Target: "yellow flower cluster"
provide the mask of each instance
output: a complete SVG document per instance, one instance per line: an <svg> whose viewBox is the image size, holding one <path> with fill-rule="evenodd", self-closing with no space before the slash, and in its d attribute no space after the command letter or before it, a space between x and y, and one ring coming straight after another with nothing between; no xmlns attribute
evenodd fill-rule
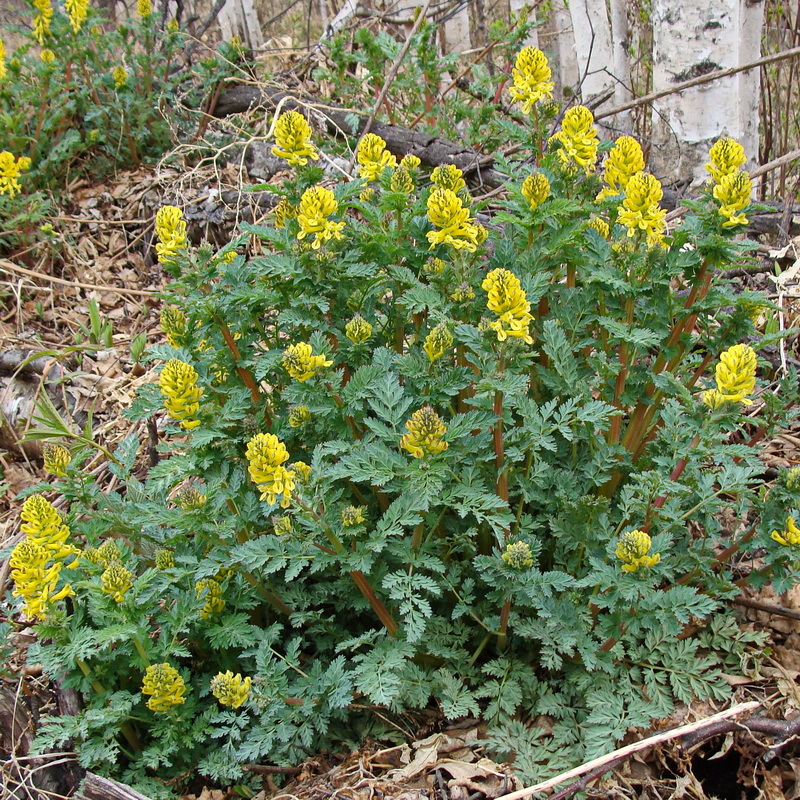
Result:
<svg viewBox="0 0 800 800"><path fill-rule="evenodd" d="M165 398L165 408L171 418L179 421L183 428L189 430L201 425L199 420L193 419L199 408L199 401L203 393L201 388L196 385L198 375L195 369L191 365L177 359L170 359L164 367L159 378L159 387L162 394Z"/></svg>
<svg viewBox="0 0 800 800"><path fill-rule="evenodd" d="M534 104L540 100L552 97L554 85L551 79L552 75L546 56L540 49L532 47L525 47L518 53L514 67L512 71L513 84L509 91L514 100L522 103L522 113L531 113Z"/></svg>
<svg viewBox="0 0 800 800"><path fill-rule="evenodd" d="M439 323L430 331L425 340L423 348L431 363L439 359L452 347L454 340L452 335L446 323Z"/></svg>
<svg viewBox="0 0 800 800"><path fill-rule="evenodd" d="M282 364L284 368L292 378L300 382L304 382L314 376L319 369L331 366L334 361L326 359L325 355L314 355L310 344L306 343L290 344L286 349L282 357Z"/></svg>
<svg viewBox="0 0 800 800"><path fill-rule="evenodd" d="M433 184L441 189L448 190L457 194L466 188L466 183L463 177L463 171L451 164L446 164L435 167L430 176Z"/></svg>
<svg viewBox="0 0 800 800"><path fill-rule="evenodd" d="M112 77L114 82L115 88L120 88L126 85L128 80L128 71L121 65L116 65L112 71Z"/></svg>
<svg viewBox="0 0 800 800"><path fill-rule="evenodd" d="M372 334L373 326L359 314L355 314L353 318L348 321L345 326L345 334L348 339L355 344L360 344L366 342Z"/></svg>
<svg viewBox="0 0 800 800"><path fill-rule="evenodd" d="M640 231L645 232L647 244L653 246L661 244L666 226L665 218L666 212L659 204L663 196L663 191L659 180L649 173L639 172L628 180L625 192L625 196L618 215L618 221L627 227L627 236L633 238Z"/></svg>
<svg viewBox="0 0 800 800"><path fill-rule="evenodd" d="M710 162L704 167L710 174L714 182L720 183L725 176L736 173L746 162L747 158L742 145L733 139L724 136L711 147L709 155Z"/></svg>
<svg viewBox="0 0 800 800"><path fill-rule="evenodd" d="M752 183L748 173L742 170L723 176L720 182L713 187L713 196L720 203L719 214L727 220L722 223L722 227L733 227L748 224L748 217L740 212L751 203Z"/></svg>
<svg viewBox="0 0 800 800"><path fill-rule="evenodd" d="M362 505L357 507L351 505L341 510L342 527L353 527L366 522L366 518L363 513L365 509Z"/></svg>
<svg viewBox="0 0 800 800"><path fill-rule="evenodd" d="M606 185L597 196L598 201L617 196L624 193L631 178L645 169L644 156L640 145L635 139L629 136L623 136L618 139L609 153L604 166L603 179Z"/></svg>
<svg viewBox="0 0 800 800"><path fill-rule="evenodd" d="M311 472L311 466L302 461L296 461L291 466L291 471L294 473L296 481L302 484L308 483Z"/></svg>
<svg viewBox="0 0 800 800"><path fill-rule="evenodd" d="M12 578L15 584L14 596L24 598L24 614L31 618L44 618L52 604L74 593L69 584L56 591L63 563L67 557L79 555L79 549L67 543L70 532L57 510L42 495L32 495L25 500L20 515L23 522L21 529L27 537L14 547L9 560Z"/></svg>
<svg viewBox="0 0 800 800"><path fill-rule="evenodd" d="M652 544L651 536L642 531L637 529L625 533L620 536L615 552L616 557L623 562L621 568L625 572L632 573L643 567L648 568L656 565L660 560L660 554L649 555Z"/></svg>
<svg viewBox="0 0 800 800"><path fill-rule="evenodd" d="M5 45L1 37L0 40L0 82L5 78L7 72L6 61L6 52Z"/></svg>
<svg viewBox="0 0 800 800"><path fill-rule="evenodd" d="M597 231L603 238L608 239L610 236L610 229L608 224L604 219L594 216L589 222L587 226Z"/></svg>
<svg viewBox="0 0 800 800"><path fill-rule="evenodd" d="M53 13L53 8L49 0L33 0L33 5L37 12L38 12L33 21L33 34L40 45L43 45L46 37L50 33L50 29Z"/></svg>
<svg viewBox="0 0 800 800"><path fill-rule="evenodd" d="M781 532L775 531L771 531L771 538L775 541L784 546L795 547L800 546L800 531L793 517L791 515L787 517L785 530Z"/></svg>
<svg viewBox="0 0 800 800"><path fill-rule="evenodd" d="M89 4L89 0L65 0L64 7L71 27L74 33L78 33L86 19L88 12Z"/></svg>
<svg viewBox="0 0 800 800"><path fill-rule="evenodd" d="M53 50L47 48L43 48L40 53L40 60L45 64L49 66L54 63L56 56Z"/></svg>
<svg viewBox="0 0 800 800"><path fill-rule="evenodd" d="M536 173L527 177L523 182L520 191L529 204L531 212L538 207L550 196L551 188L548 178L543 173Z"/></svg>
<svg viewBox="0 0 800 800"><path fill-rule="evenodd" d="M31 165L31 159L23 156L16 158L10 151L2 151L0 154L0 194L6 194L12 198L21 191L21 186L18 179L21 173L29 169Z"/></svg>
<svg viewBox="0 0 800 800"><path fill-rule="evenodd" d="M207 502L207 495L201 492L195 486L187 486L180 491L176 498L176 503L179 508L186 511L197 510L205 506Z"/></svg>
<svg viewBox="0 0 800 800"><path fill-rule="evenodd" d="M275 207L274 209L275 225L276 229L280 229L284 228L288 220L296 218L297 214L297 211L293 205L286 199L281 199Z"/></svg>
<svg viewBox="0 0 800 800"><path fill-rule="evenodd" d="M84 550L82 556L92 563L106 567L115 562L119 562L121 555L119 548L111 538L102 543L100 547L96 548L91 547Z"/></svg>
<svg viewBox="0 0 800 800"><path fill-rule="evenodd" d="M509 336L523 339L528 345L533 343L528 327L533 318L527 298L518 278L510 271L502 268L498 268L488 273L481 286L488 294L487 307L497 315L498 319L490 323L489 327L497 333L498 341L505 341Z"/></svg>
<svg viewBox="0 0 800 800"><path fill-rule="evenodd" d="M133 585L131 578L133 574L118 561L112 561L105 570L101 577L101 589L105 594L109 594L117 603L121 603L124 599L125 594Z"/></svg>
<svg viewBox="0 0 800 800"><path fill-rule="evenodd" d="M479 230L470 214L470 210L464 207L461 199L452 190L435 187L431 192L427 201L427 213L429 221L440 230L431 231L426 234L431 249L439 244L448 244L455 248L474 252L478 247Z"/></svg>
<svg viewBox="0 0 800 800"><path fill-rule="evenodd" d="M204 600L204 604L201 610L201 615L203 619L209 619L213 614L221 612L224 608L225 604L225 600L222 596L222 588L218 581L211 578L205 578L196 582L195 587L196 596L198 600Z"/></svg>
<svg viewBox="0 0 800 800"><path fill-rule="evenodd" d="M416 458L421 458L428 455L435 455L448 449L448 443L441 440L448 429L433 408L429 405L426 405L412 414L411 419L406 422L407 433L401 438L400 446Z"/></svg>
<svg viewBox="0 0 800 800"><path fill-rule="evenodd" d="M162 330L166 336L168 343L175 348L179 348L184 344L187 331L187 319L183 311L173 306L165 306L161 308L160 317L160 325Z"/></svg>
<svg viewBox="0 0 800 800"><path fill-rule="evenodd" d="M410 171L403 166L399 166L393 171L390 182L390 187L391 191L408 195L414 190L415 186L413 177Z"/></svg>
<svg viewBox="0 0 800 800"><path fill-rule="evenodd" d="M288 516L283 515L273 519L273 530L275 534L279 536L286 535L290 535L293 531L293 526L292 519Z"/></svg>
<svg viewBox="0 0 800 800"><path fill-rule="evenodd" d="M291 166L305 166L309 159L316 161L319 157L318 152L310 140L312 133L311 127L303 115L295 111L289 111L280 115L274 126L274 130L276 145L271 148L272 155L285 159Z"/></svg>
<svg viewBox="0 0 800 800"><path fill-rule="evenodd" d="M297 211L297 219L301 229L296 238L301 240L313 233L312 249L319 249L324 242L332 238L338 240L343 238L342 230L346 222L333 222L328 218L338 210L338 204L332 191L324 187L316 186L308 189L302 195Z"/></svg>
<svg viewBox="0 0 800 800"><path fill-rule="evenodd" d="M282 465L290 458L286 447L274 434L258 433L248 442L246 454L249 463L248 471L251 478L261 493L260 499L272 504L277 503L277 497L281 495L281 507L289 507L295 484L295 472L287 469Z"/></svg>
<svg viewBox="0 0 800 800"><path fill-rule="evenodd" d="M289 410L288 419L290 427L295 428L300 428L311 419L311 413L308 407L303 405L295 406Z"/></svg>
<svg viewBox="0 0 800 800"><path fill-rule="evenodd" d="M712 389L703 393L703 402L712 408L716 408L726 402L740 402L744 405L752 405L752 401L747 397L753 392L756 382L755 374L757 365L756 355L752 348L745 344L739 344L731 347L722 353L715 370L716 389Z"/></svg>
<svg viewBox="0 0 800 800"><path fill-rule="evenodd" d="M359 177L371 181L376 180L387 167L393 168L397 167L396 157L387 150L385 140L376 134L368 133L360 140L357 150L357 161L359 165Z"/></svg>
<svg viewBox="0 0 800 800"><path fill-rule="evenodd" d="M137 13L141 19L145 19L153 13L153 9L151 0L137 0Z"/></svg>
<svg viewBox="0 0 800 800"><path fill-rule="evenodd" d="M175 559L172 551L164 549L159 549L155 554L155 565L158 570L167 570L175 567Z"/></svg>
<svg viewBox="0 0 800 800"><path fill-rule="evenodd" d="M212 694L223 705L229 706L234 709L239 708L247 699L251 685L251 677L242 678L241 674L234 675L230 669L224 673L220 672L211 680L210 686Z"/></svg>
<svg viewBox="0 0 800 800"><path fill-rule="evenodd" d="M167 205L160 208L156 215L155 224L155 229L158 240L156 247L159 262L163 264L175 261L177 256L187 245L186 226L181 209L171 205Z"/></svg>
<svg viewBox="0 0 800 800"><path fill-rule="evenodd" d="M559 156L565 165L576 164L588 174L594 168L597 156L597 150L599 142L593 116L590 110L583 106L574 106L565 113L561 130L550 138L560 143Z"/></svg>
<svg viewBox="0 0 800 800"><path fill-rule="evenodd" d="M176 669L168 663L161 663L148 666L143 681L142 694L151 696L146 705L151 710L157 712L163 712L174 706L183 704L185 700L186 686L184 681Z"/></svg>
<svg viewBox="0 0 800 800"><path fill-rule="evenodd" d="M48 442L43 445L43 466L46 471L57 477L64 477L66 474L66 470L71 460L71 455L67 449L59 445L55 445Z"/></svg>
<svg viewBox="0 0 800 800"><path fill-rule="evenodd" d="M529 544L521 541L517 541L506 545L505 551L502 555L502 560L511 568L520 570L533 566L534 561L532 551Z"/></svg>

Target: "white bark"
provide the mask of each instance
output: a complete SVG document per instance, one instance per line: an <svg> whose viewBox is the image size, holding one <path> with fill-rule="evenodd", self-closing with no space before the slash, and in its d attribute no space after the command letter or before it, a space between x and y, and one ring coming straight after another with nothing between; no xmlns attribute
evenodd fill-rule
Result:
<svg viewBox="0 0 800 800"><path fill-rule="evenodd" d="M741 143L751 160L758 155L758 114L759 70L751 70L662 98L653 104L653 147L651 153L651 167L656 174L670 182L689 182L697 186L707 178L704 168L711 145L720 136L730 136ZM759 57L764 4L750 0L714 0L705 4L694 0L653 0L653 90L660 91L680 81L711 71L744 64Z"/></svg>
<svg viewBox="0 0 800 800"><path fill-rule="evenodd" d="M228 0L220 11L218 19L224 41L229 41L234 36L238 36L246 47L253 50L262 46L264 41L257 15L252 0Z"/></svg>
<svg viewBox="0 0 800 800"><path fill-rule="evenodd" d="M525 14L528 20L534 22L536 21L536 11L527 0L510 0L510 10L513 15ZM533 27L527 36L523 41L521 46L540 47L538 32L537 28Z"/></svg>
<svg viewBox="0 0 800 800"><path fill-rule="evenodd" d="M630 60L630 35L627 14L627 5L625 0L610 0L610 16L613 56L612 67L612 75L614 91L613 100L613 105L618 106L632 99ZM612 118L612 125L624 133L630 133L632 129L630 112L624 112Z"/></svg>
<svg viewBox="0 0 800 800"><path fill-rule="evenodd" d="M462 2L452 15L445 22L443 28L443 34L445 50L446 53L459 53L471 49L471 43L469 14L468 3Z"/></svg>
<svg viewBox="0 0 800 800"><path fill-rule="evenodd" d="M577 90L579 74L570 14L566 0L553 0L550 6L550 12L539 32L540 47L544 50L550 59L555 89L556 98L571 99L573 90Z"/></svg>
<svg viewBox="0 0 800 800"><path fill-rule="evenodd" d="M614 86L610 71L613 64L613 55L610 22L605 3L594 0L569 0L569 10L572 22L574 41L581 82L581 96L584 101L603 92Z"/></svg>

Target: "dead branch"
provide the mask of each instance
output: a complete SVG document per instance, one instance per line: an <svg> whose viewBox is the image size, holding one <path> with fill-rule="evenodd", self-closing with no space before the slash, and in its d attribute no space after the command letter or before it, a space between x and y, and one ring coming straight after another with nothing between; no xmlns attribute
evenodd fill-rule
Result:
<svg viewBox="0 0 800 800"><path fill-rule="evenodd" d="M102 777L90 772L88 772L81 788L76 795L79 800L151 800L128 786L108 778Z"/></svg>

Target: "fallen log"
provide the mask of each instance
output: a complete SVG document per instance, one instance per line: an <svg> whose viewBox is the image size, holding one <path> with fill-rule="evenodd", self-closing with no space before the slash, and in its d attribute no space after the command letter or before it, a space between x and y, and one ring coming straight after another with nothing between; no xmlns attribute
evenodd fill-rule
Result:
<svg viewBox="0 0 800 800"><path fill-rule="evenodd" d="M86 777L76 796L80 800L152 800L128 786L112 779L99 776L87 771Z"/></svg>

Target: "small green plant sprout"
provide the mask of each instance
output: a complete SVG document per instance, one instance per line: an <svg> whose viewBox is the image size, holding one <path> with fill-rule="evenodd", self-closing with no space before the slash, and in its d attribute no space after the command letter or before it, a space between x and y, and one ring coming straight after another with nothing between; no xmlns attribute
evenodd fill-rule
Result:
<svg viewBox="0 0 800 800"><path fill-rule="evenodd" d="M90 344L108 348L113 345L113 326L111 320L107 319L103 319L97 301L92 298L88 301L89 322L88 327L81 324L80 329L82 336L76 336L76 345L85 340Z"/></svg>

